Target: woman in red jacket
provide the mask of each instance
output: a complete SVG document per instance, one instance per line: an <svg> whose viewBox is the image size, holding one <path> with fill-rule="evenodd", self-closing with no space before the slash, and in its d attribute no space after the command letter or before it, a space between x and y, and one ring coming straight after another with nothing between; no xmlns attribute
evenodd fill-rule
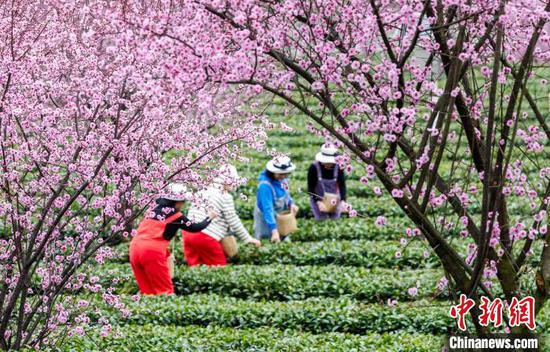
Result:
<svg viewBox="0 0 550 352"><path fill-rule="evenodd" d="M174 294L174 289L169 270L168 259L169 255L168 246L170 241L180 229L190 232L198 232L207 227L217 215L211 212L201 223L192 223L180 211L187 197L185 187L180 184L170 184L168 195L156 200L156 206L151 214L143 220L138 227L136 236L131 240L129 255L132 269L141 293L145 295Z"/></svg>

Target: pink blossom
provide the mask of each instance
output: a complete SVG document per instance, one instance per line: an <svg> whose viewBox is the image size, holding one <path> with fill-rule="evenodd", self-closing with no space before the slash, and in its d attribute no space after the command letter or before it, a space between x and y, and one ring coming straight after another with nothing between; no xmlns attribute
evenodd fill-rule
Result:
<svg viewBox="0 0 550 352"><path fill-rule="evenodd" d="M323 88L324 90L324 86L322 82L317 81L312 84L312 89L318 91L322 90Z"/></svg>
<svg viewBox="0 0 550 352"><path fill-rule="evenodd" d="M437 288L439 291L443 291L444 289L448 287L448 283L449 283L448 279L445 277L443 277L438 281Z"/></svg>
<svg viewBox="0 0 550 352"><path fill-rule="evenodd" d="M110 324L106 324L101 327L100 336L104 338L109 336L112 330L112 326Z"/></svg>
<svg viewBox="0 0 550 352"><path fill-rule="evenodd" d="M538 222L541 222L546 216L546 211L544 210L539 211L534 217L534 220Z"/></svg>
<svg viewBox="0 0 550 352"><path fill-rule="evenodd" d="M387 219L383 216L378 216L375 221L375 225L379 227L382 227L387 225Z"/></svg>
<svg viewBox="0 0 550 352"><path fill-rule="evenodd" d="M403 197L404 193L402 190L396 189L394 189L391 191L392 197L397 198L401 198Z"/></svg>

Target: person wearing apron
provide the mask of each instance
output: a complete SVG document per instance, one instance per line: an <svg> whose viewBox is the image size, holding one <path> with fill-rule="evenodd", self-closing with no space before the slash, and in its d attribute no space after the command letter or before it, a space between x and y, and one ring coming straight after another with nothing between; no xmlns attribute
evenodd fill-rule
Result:
<svg viewBox="0 0 550 352"><path fill-rule="evenodd" d="M129 252L130 264L141 294L146 295L174 294L174 288L170 272L168 261L170 254L168 248L170 242L179 229L192 232L199 232L208 226L212 220L218 215L211 211L201 222L193 223L184 215L180 212L185 200L189 199L185 186L178 184L170 184L166 195L156 200L156 206L150 214L142 220L138 227L136 236L130 241Z"/></svg>
<svg viewBox="0 0 550 352"><path fill-rule="evenodd" d="M339 168L338 164L336 163L337 149L330 145L326 145L321 146L321 150L316 156L316 161L310 167L308 171L308 191L310 195L310 204L315 220L337 219L341 217L346 197L346 188L344 174ZM339 195L340 200L334 212L328 212L322 201L325 193L331 193Z"/></svg>
<svg viewBox="0 0 550 352"><path fill-rule="evenodd" d="M208 209L213 209L219 216L200 232L195 233L183 231L183 247L187 264L191 266L201 265L218 266L225 266L228 261L221 241L227 236L235 235L245 243L252 244L257 247L261 247L261 242L251 236L240 220L235 209L234 200L230 192L236 191L234 190L247 179L240 177L235 167L229 164L224 164L218 170L218 174L208 188L199 194L203 201L197 201L193 203L188 212L188 216L191 221L198 221L206 216Z"/></svg>
<svg viewBox="0 0 550 352"><path fill-rule="evenodd" d="M286 210L290 210L296 214L297 208L288 191L288 183L286 179L291 172L295 170L295 166L288 157L276 157L268 162L265 169L260 173L257 194L257 199L254 211L254 234L257 239L269 239L273 242L280 242L281 238L277 228L276 218L276 214Z"/></svg>

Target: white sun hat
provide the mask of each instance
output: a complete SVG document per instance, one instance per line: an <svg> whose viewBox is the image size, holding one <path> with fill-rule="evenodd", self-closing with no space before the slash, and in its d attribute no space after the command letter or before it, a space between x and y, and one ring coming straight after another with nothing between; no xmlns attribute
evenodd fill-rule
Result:
<svg viewBox="0 0 550 352"><path fill-rule="evenodd" d="M321 146L321 150L320 152L316 154L315 160L321 163L328 163L335 164L336 162L336 156L338 156L338 149L334 146L331 144L324 144Z"/></svg>
<svg viewBox="0 0 550 352"><path fill-rule="evenodd" d="M220 185L229 184L237 184L246 182L246 179L240 176L237 171L236 167L230 164L224 164L217 170L219 171L218 175L214 178L213 182Z"/></svg>
<svg viewBox="0 0 550 352"><path fill-rule="evenodd" d="M286 156L278 156L267 162L266 167L267 170L275 174L284 174L293 172L296 168L294 164L292 163L290 158Z"/></svg>
<svg viewBox="0 0 550 352"><path fill-rule="evenodd" d="M166 188L162 197L163 198L174 201L186 201L190 199L191 198L191 194L187 189L187 187L180 183L170 183Z"/></svg>

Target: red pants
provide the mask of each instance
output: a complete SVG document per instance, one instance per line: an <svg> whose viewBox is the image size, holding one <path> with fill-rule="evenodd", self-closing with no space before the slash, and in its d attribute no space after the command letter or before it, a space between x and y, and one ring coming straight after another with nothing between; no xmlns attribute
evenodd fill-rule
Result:
<svg viewBox="0 0 550 352"><path fill-rule="evenodd" d="M212 266L225 266L227 262L221 243L213 238L201 232L194 233L183 231L184 249L186 260L189 266L195 266L200 264Z"/></svg>
<svg viewBox="0 0 550 352"><path fill-rule="evenodd" d="M168 253L167 249L147 246L146 240L139 243L133 243L130 248L130 261L132 269L140 290L141 294L147 295L174 294L174 289L168 266Z"/></svg>

